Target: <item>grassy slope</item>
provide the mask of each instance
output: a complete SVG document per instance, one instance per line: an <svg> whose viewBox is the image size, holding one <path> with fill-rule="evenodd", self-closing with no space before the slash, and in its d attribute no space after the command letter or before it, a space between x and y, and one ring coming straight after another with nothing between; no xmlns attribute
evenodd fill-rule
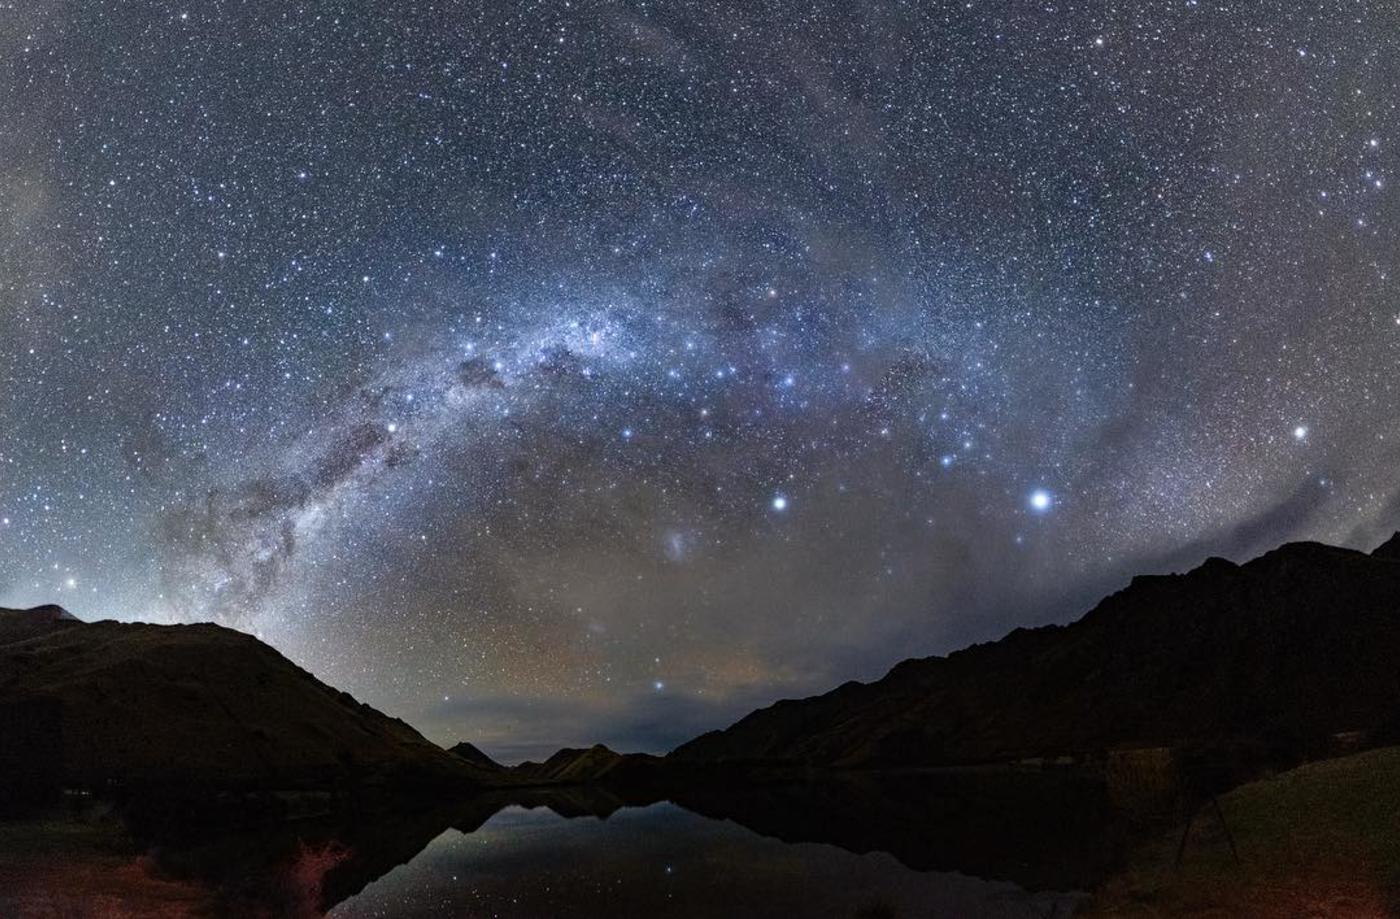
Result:
<svg viewBox="0 0 1400 919"><path fill-rule="evenodd" d="M1138 851L1129 870L1105 885L1077 916L1158 916L1359 917L1400 915L1400 748L1387 748L1310 765L1241 787L1221 798L1221 805L1239 850L1240 864L1234 863L1216 817L1208 810L1199 815L1180 869L1173 866L1180 828Z"/></svg>

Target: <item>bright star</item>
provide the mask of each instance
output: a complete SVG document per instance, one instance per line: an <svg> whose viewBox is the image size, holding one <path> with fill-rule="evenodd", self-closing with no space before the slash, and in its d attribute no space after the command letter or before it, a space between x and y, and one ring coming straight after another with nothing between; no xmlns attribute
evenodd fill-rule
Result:
<svg viewBox="0 0 1400 919"><path fill-rule="evenodd" d="M1049 491L1045 489L1036 489L1029 495L1029 503L1032 509L1038 512L1044 512L1050 509L1053 503L1053 497Z"/></svg>
<svg viewBox="0 0 1400 919"><path fill-rule="evenodd" d="M772 500L771 505L774 510L780 512L785 511L788 507L788 500L785 496L780 494L775 496Z"/></svg>
<svg viewBox="0 0 1400 919"><path fill-rule="evenodd" d="M1296 440L1301 441L1306 439L1309 432L1309 429L1304 425L1299 424L1293 430L1293 436Z"/></svg>

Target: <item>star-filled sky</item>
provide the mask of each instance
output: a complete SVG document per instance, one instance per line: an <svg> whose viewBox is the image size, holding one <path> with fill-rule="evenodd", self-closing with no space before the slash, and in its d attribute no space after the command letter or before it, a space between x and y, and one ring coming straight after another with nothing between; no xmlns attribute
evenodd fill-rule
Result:
<svg viewBox="0 0 1400 919"><path fill-rule="evenodd" d="M312 672L448 742L466 738L509 760L580 742L659 751L774 699L880 675L895 661L1074 616L1135 572L1180 569L1216 553L1240 558L1289 538L1315 538L1369 548L1400 523L1400 302L1393 273L1400 269L1400 6L1386 2L595 2L503 3L17 2L0 5L0 606L60 602L82 617L221 622L256 633Z"/></svg>

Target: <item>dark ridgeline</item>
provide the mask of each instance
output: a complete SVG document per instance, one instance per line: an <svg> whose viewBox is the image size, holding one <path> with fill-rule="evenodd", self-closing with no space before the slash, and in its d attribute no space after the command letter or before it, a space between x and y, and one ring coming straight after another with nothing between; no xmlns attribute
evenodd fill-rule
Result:
<svg viewBox="0 0 1400 919"><path fill-rule="evenodd" d="M823 841L857 852L883 850L918 870L956 870L1042 889L1088 889L1120 867L1129 842L1145 826L1130 813L1164 814L1159 805L1190 808L1269 765L1285 765L1344 743L1359 746L1397 741L1400 693L1400 540L1399 535L1371 555L1312 543L1288 544L1242 566L1214 558L1185 575L1141 577L1073 624L1026 630L940 658L905 661L872 684L851 683L813 699L781 702L659 757L617 753L603 746L561 750L544 762L504 768L466 741L444 751L407 726L323 684L251 636L211 625L175 626L79 622L57 607L0 611L0 778L10 804L32 804L65 788L86 789L119 802L133 839L171 876L194 879L231 912L329 907L414 853L448 826L470 834L502 806L546 807L562 816L608 816L620 808L663 800L788 841ZM1027 762L1089 765L1073 769L937 769ZM268 823L266 819L316 813L319 819Z"/></svg>
<svg viewBox="0 0 1400 919"><path fill-rule="evenodd" d="M449 748L448 752L480 768L493 771L501 771L506 768L498 763L472 744L468 742L460 742Z"/></svg>
<svg viewBox="0 0 1400 919"><path fill-rule="evenodd" d="M718 774L771 778L764 769L875 769L974 765L1042 758L1101 761L1112 751L1161 747L1198 760L1220 751L1253 764L1282 764L1324 751L1341 735L1360 745L1391 739L1400 723L1400 544L1399 535L1371 554L1312 543L1288 544L1242 566L1214 557L1187 574L1139 577L1072 625L1017 630L1001 640L940 657L904 661L873 684L849 683L820 697L778 703L683 745L664 758L618 754L602 746L561 750L546 761L506 769L466 742L444 751L408 726L325 685L252 636L213 625L166 626L76 620L58 607L0 611L0 773L12 795L30 799L39 788L80 787L121 796L306 791L356 800L396 789L590 783L657 787Z"/></svg>
<svg viewBox="0 0 1400 919"><path fill-rule="evenodd" d="M599 743L589 748L562 748L542 763L526 761L513 768L514 774L522 779L533 783L567 785L600 781L614 770L627 758Z"/></svg>
<svg viewBox="0 0 1400 919"><path fill-rule="evenodd" d="M856 768L969 765L1048 757L1094 758L1122 748L1172 748L1206 763L1217 753L1241 764L1281 764L1324 752L1339 736L1355 744L1392 741L1400 724L1400 544L1399 534L1371 554L1313 543L1289 543L1241 566L1215 557L1185 575L1140 576L1071 625L1016 630L998 642L977 645L944 657L906 660L869 685L852 682L817 698L779 702L680 746L665 759L668 767L761 762ZM1204 779L1218 785L1229 778Z"/></svg>
<svg viewBox="0 0 1400 919"><path fill-rule="evenodd" d="M248 796L271 791L261 802L279 812L351 802L355 807L397 791L471 787L500 782L494 772L440 749L402 721L387 716L320 682L269 646L248 635L211 624L168 626L111 622L83 623L54 606L29 610L0 610L0 724L6 741L0 745L0 783L13 805L35 803L63 788L82 789L159 807L237 798L241 813L258 809Z"/></svg>

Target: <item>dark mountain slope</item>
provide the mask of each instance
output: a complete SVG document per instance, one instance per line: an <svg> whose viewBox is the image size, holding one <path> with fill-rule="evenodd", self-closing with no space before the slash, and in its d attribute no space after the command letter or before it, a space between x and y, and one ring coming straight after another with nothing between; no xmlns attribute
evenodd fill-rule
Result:
<svg viewBox="0 0 1400 919"><path fill-rule="evenodd" d="M619 766L627 758L600 744L585 749L565 748L553 754L544 763L526 762L517 765L512 771L515 776L539 784L574 784L598 781Z"/></svg>
<svg viewBox="0 0 1400 919"><path fill-rule="evenodd" d="M498 763L472 744L467 742L460 742L449 748L448 752L473 765L492 771L501 771L506 768Z"/></svg>
<svg viewBox="0 0 1400 919"><path fill-rule="evenodd" d="M1018 630L998 641L939 657L904 661L874 684L849 683L820 697L779 703L751 714L726 730L708 733L672 751L668 764L756 761L800 762L828 766L950 765L1002 761L1032 756L1091 753L1124 746L1206 747L1251 744L1299 749L1341 731L1393 729L1400 710L1400 538L1371 555L1308 542L1286 545L1242 566L1215 557L1187 574L1139 577L1072 625Z"/></svg>
<svg viewBox="0 0 1400 919"><path fill-rule="evenodd" d="M0 758L0 777L21 784L28 780L97 788L196 789L211 793L223 790L340 790L418 786L472 785L490 775L429 742L409 726L327 686L252 636L210 624L167 626L111 622L83 623L51 607L30 611L0 610L0 728L5 738Z"/></svg>

